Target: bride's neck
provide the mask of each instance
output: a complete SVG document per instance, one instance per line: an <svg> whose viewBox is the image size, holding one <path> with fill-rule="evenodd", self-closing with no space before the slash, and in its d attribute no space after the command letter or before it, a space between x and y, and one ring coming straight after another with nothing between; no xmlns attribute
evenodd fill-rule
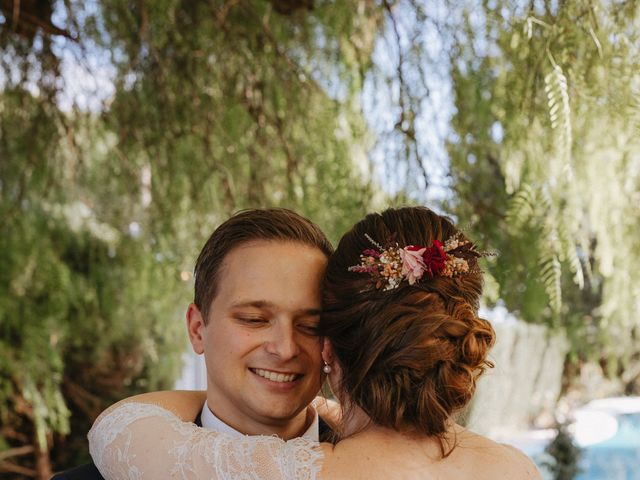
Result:
<svg viewBox="0 0 640 480"><path fill-rule="evenodd" d="M344 439L358 437L367 437L372 438L380 436L387 439L394 437L401 437L414 442L418 440L422 442L430 442L440 446L440 440L434 436L428 436L417 431L413 432L409 430L403 432L374 423L368 415L363 410L356 406L354 406L348 417L344 417L341 429L341 438ZM465 430L456 424L454 420L450 419L446 425L446 432L443 438L444 442L455 444L457 436Z"/></svg>
<svg viewBox="0 0 640 480"><path fill-rule="evenodd" d="M370 417L360 408L354 405L348 416L343 418L343 422L341 430L341 436L344 438L350 437L356 434L371 430L378 427L374 424L373 424Z"/></svg>

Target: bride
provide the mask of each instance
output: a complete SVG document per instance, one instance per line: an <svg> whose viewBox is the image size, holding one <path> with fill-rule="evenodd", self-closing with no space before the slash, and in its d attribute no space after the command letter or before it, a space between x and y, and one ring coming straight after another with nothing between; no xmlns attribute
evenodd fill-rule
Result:
<svg viewBox="0 0 640 480"><path fill-rule="evenodd" d="M162 392L142 395L122 401L102 413L89 433L90 450L95 463L106 479L134 478L287 479L531 479L542 478L534 465L522 452L468 431L455 423L455 416L469 403L474 393L477 379L491 363L486 358L496 336L490 324L476 315L483 282L477 259L482 256L449 220L423 207L408 207L368 215L344 235L328 264L323 290L323 308L318 331L324 338L323 358L329 384L340 404L338 412L325 404L325 414L333 415L339 437L336 445L298 438L287 441L267 436L232 437L219 432L202 429L187 421L194 418L204 402L203 392Z"/></svg>

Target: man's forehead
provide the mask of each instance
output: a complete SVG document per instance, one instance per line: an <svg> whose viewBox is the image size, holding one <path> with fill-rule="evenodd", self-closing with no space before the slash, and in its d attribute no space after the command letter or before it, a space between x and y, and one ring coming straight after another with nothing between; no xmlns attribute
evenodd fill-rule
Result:
<svg viewBox="0 0 640 480"><path fill-rule="evenodd" d="M218 276L219 280L230 274L240 274L247 279L252 276L257 275L263 276L278 275L280 271L292 268L308 271L310 277L315 275L311 265L318 267L318 260L323 270L329 258L316 247L297 242L278 240L257 240L255 241L245 242L227 253L221 262ZM237 272L237 268L242 268L242 272Z"/></svg>
<svg viewBox="0 0 640 480"><path fill-rule="evenodd" d="M231 248L226 254L224 258L225 259L238 250L256 248L299 248L315 250L323 256L329 258L318 246L294 239L278 238L271 239L255 238L257 239L246 240Z"/></svg>
<svg viewBox="0 0 640 480"><path fill-rule="evenodd" d="M254 307L261 301L260 308L275 307L282 309L293 310L316 308L319 302L322 277L326 263L326 256L319 250L314 247L294 242L272 241L244 242L226 255L217 276L216 294L212 300L227 304L252 303Z"/></svg>

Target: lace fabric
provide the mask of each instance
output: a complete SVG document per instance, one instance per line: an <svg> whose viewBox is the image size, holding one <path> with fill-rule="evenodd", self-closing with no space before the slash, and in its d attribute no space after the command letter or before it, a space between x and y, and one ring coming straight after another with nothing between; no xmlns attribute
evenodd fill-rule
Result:
<svg viewBox="0 0 640 480"><path fill-rule="evenodd" d="M137 403L125 403L106 413L98 419L88 434L91 455L98 469L107 480L126 479L137 480L167 478L178 479L245 480L318 479L322 461L322 452L318 444L302 438L297 438L286 442L274 436L245 436L240 438L211 430L206 430L181 420L172 413L156 405Z"/></svg>

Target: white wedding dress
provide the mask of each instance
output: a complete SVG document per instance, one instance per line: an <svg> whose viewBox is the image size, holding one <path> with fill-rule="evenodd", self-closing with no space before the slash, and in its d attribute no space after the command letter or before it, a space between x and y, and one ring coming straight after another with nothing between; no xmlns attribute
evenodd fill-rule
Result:
<svg viewBox="0 0 640 480"><path fill-rule="evenodd" d="M192 423L184 422L167 410L155 405L138 403L125 403L102 415L88 433L90 452L95 464L106 480L135 479L176 479L247 480L318 479L322 461L322 452L318 443L301 438L285 441L273 436L245 436L240 438L215 431L203 429Z"/></svg>

